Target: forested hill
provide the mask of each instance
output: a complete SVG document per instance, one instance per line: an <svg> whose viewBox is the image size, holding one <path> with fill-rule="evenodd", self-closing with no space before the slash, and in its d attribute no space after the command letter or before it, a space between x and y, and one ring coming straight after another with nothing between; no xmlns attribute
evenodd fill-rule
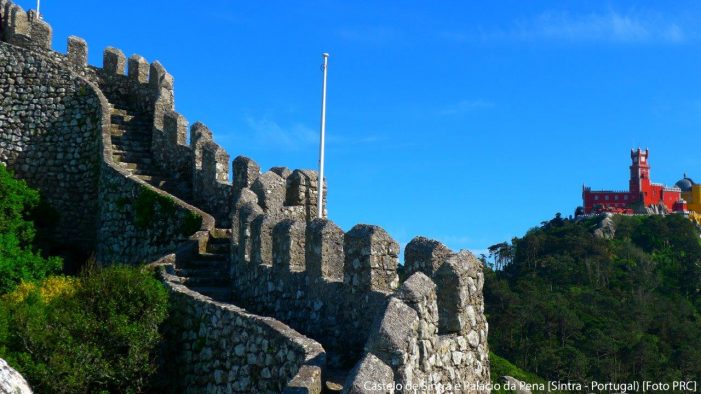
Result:
<svg viewBox="0 0 701 394"><path fill-rule="evenodd" d="M525 236L491 248L490 263L499 265L496 270L486 269L485 297L490 329L490 348L520 367L551 380L630 382L636 380L672 381L701 379L701 253L700 232L690 221L678 215L660 216L614 216L615 234L610 240L592 235L601 221L601 217L576 222L557 217L531 230Z"/></svg>

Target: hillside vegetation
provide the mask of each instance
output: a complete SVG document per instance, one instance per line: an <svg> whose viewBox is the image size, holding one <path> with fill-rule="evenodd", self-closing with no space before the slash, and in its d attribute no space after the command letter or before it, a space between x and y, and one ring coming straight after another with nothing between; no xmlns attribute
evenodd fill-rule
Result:
<svg viewBox="0 0 701 394"><path fill-rule="evenodd" d="M613 217L617 229L612 240L592 236L600 218L576 222L557 217L529 231L525 236L491 248L491 265L499 265L498 270L486 269L485 299L490 329L490 346L492 350L522 368L550 380L627 382L641 379L668 382L675 380L701 380L701 247L698 228L680 215L658 216Z"/></svg>

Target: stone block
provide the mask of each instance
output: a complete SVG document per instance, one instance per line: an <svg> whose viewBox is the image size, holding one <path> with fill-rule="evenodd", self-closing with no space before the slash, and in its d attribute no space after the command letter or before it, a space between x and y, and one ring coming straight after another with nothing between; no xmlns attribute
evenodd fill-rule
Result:
<svg viewBox="0 0 701 394"><path fill-rule="evenodd" d="M244 188L250 188L255 180L257 179L260 174L260 166L250 158L242 156L237 156L233 162L233 185L235 190L240 190Z"/></svg>
<svg viewBox="0 0 701 394"><path fill-rule="evenodd" d="M126 58L123 52L119 49L111 47L109 47L104 50L103 57L103 69L105 73L109 74L124 75L125 71L126 62Z"/></svg>
<svg viewBox="0 0 701 394"><path fill-rule="evenodd" d="M398 286L399 279L397 273L399 246L383 229L377 226L359 224L344 235L344 283L350 286L353 292L377 291L390 292Z"/></svg>
<svg viewBox="0 0 701 394"><path fill-rule="evenodd" d="M254 182L251 187L251 190L257 194L259 203L266 212L273 214L280 212L284 204L286 189L285 180L271 170L260 175Z"/></svg>
<svg viewBox="0 0 701 394"><path fill-rule="evenodd" d="M411 240L407 245L404 254L404 258L405 262L404 266L406 277L410 276L416 272L422 272L431 278L435 272L453 252L440 242L419 236Z"/></svg>
<svg viewBox="0 0 701 394"><path fill-rule="evenodd" d="M344 239L344 235L343 230L329 220L316 218L307 226L306 239L306 251L307 271L312 278L323 278L330 281L343 281L343 267L345 255L343 251Z"/></svg>
<svg viewBox="0 0 701 394"><path fill-rule="evenodd" d="M305 260L305 255L306 227L304 222L290 219L286 219L279 222L273 229L273 267L277 270L293 272L304 272L306 267Z"/></svg>
<svg viewBox="0 0 701 394"><path fill-rule="evenodd" d="M186 138L187 120L180 114L174 111L166 111L164 115L163 125L166 138L168 142L171 146L180 145L186 145Z"/></svg>
<svg viewBox="0 0 701 394"><path fill-rule="evenodd" d="M386 365L381 359L370 353L365 355L361 361L351 370L344 385L344 393L353 394L393 394L394 378L392 368Z"/></svg>
<svg viewBox="0 0 701 394"><path fill-rule="evenodd" d="M134 53L128 60L128 75L129 79L135 83L147 83L149 76L149 65L145 58Z"/></svg>
<svg viewBox="0 0 701 394"><path fill-rule="evenodd" d="M263 214L263 212L257 204L251 203L247 203L238 210L238 258L240 263L251 263L252 239L251 223L257 216Z"/></svg>
<svg viewBox="0 0 701 394"><path fill-rule="evenodd" d="M437 288L437 296L439 312L439 333L460 333L465 334L472 329L471 319L468 310L469 304L482 301L481 291L477 291L474 279L482 268L482 264L470 253L466 251L462 251L453 255L439 268L434 277Z"/></svg>
<svg viewBox="0 0 701 394"><path fill-rule="evenodd" d="M256 217L251 224L253 242L252 247L252 260L254 264L261 265L272 266L273 262L273 230L277 222L273 217L265 214Z"/></svg>

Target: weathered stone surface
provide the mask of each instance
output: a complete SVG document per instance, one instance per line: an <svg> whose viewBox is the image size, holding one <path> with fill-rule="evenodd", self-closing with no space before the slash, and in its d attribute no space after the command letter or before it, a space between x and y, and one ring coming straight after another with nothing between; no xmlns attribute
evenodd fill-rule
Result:
<svg viewBox="0 0 701 394"><path fill-rule="evenodd" d="M109 47L104 50L103 57L103 69L105 73L112 74L123 75L125 72L126 58L124 54L120 49Z"/></svg>
<svg viewBox="0 0 701 394"><path fill-rule="evenodd" d="M344 386L344 393L353 394L375 393L388 394L394 393L394 378L392 369L372 353L368 353L354 368L349 374L348 378Z"/></svg>
<svg viewBox="0 0 701 394"><path fill-rule="evenodd" d="M613 239L615 235L616 228L614 223L609 214L606 214L600 222L596 228L593 233L595 237L605 239Z"/></svg>
<svg viewBox="0 0 701 394"><path fill-rule="evenodd" d="M305 255L306 227L304 222L288 219L279 222L273 230L273 267L280 270L292 272L300 272L305 271L306 267Z"/></svg>
<svg viewBox="0 0 701 394"><path fill-rule="evenodd" d="M389 303L383 315L378 321L378 327L372 330L377 334L370 338L366 347L368 351L374 354L388 365L393 366L403 365L407 360L408 354L412 352L413 340L413 332L418 329L419 321L417 312L397 298L392 298Z"/></svg>
<svg viewBox="0 0 701 394"><path fill-rule="evenodd" d="M285 201L286 187L285 180L277 174L271 171L269 171L260 175L251 186L251 190L258 196L259 203L266 213L274 215L278 214L282 209Z"/></svg>
<svg viewBox="0 0 701 394"><path fill-rule="evenodd" d="M321 370L325 365L325 351L318 343L302 335L276 320L251 314L233 305L216 302L177 283L177 278L163 269L161 273L169 293L172 304L172 314L165 335L169 346L167 350L175 356L169 360L166 373L176 385L170 388L180 392L253 392L321 393Z"/></svg>
<svg viewBox="0 0 701 394"><path fill-rule="evenodd" d="M6 360L0 359L0 394L30 394L33 392L24 378L24 377L7 364Z"/></svg>
<svg viewBox="0 0 701 394"><path fill-rule="evenodd" d="M343 231L330 220L316 218L307 226L306 239L306 255L307 269L312 277L317 277L332 281L343 281L344 248L343 250L344 235Z"/></svg>
<svg viewBox="0 0 701 394"><path fill-rule="evenodd" d="M145 58L137 54L133 54L128 60L128 75L129 79L135 83L143 84L148 82L148 73L149 67L148 63Z"/></svg>
<svg viewBox="0 0 701 394"><path fill-rule="evenodd" d="M422 272L431 277L435 272L452 253L446 246L437 241L422 237L416 237L407 244L404 254L405 256L405 275L408 277L417 272Z"/></svg>
<svg viewBox="0 0 701 394"><path fill-rule="evenodd" d="M397 287L398 283L397 267L398 263L399 245L381 227L368 225L356 225L352 230L345 234L344 241L345 260L344 267L344 282L351 285L357 291L377 290L382 291L392 291Z"/></svg>
<svg viewBox="0 0 701 394"><path fill-rule="evenodd" d="M87 62L88 50L87 44L85 40L79 37L75 36L68 36L68 63L77 68L82 68L87 66Z"/></svg>
<svg viewBox="0 0 701 394"><path fill-rule="evenodd" d="M234 190L240 190L246 188L250 188L260 174L260 166L251 159L243 156L237 156L233 162L233 170L234 176L233 180Z"/></svg>

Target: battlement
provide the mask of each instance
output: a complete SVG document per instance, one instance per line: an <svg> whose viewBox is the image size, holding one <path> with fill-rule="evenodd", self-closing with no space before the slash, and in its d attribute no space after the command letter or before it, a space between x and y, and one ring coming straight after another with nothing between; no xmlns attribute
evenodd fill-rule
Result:
<svg viewBox="0 0 701 394"><path fill-rule="evenodd" d="M188 120L175 110L174 78L158 60L149 63L140 55L134 54L127 59L119 48L109 47L103 51L103 63L101 68L88 66L88 44L84 39L74 36L68 37L67 54L61 54L51 50L51 28L45 21L38 19L33 11L26 12L8 0L2 0L0 18L3 39L11 44L42 51L53 59L66 65L96 84L113 105L124 107L147 115L152 121L151 149L157 166L172 178L181 181L190 186L190 190L179 197L200 207L215 217L219 226L230 226L236 200L244 187L254 189L265 212L275 212L283 215L311 220L316 215L317 173L310 170L288 170L284 167L276 167L261 175L259 167L249 159L243 157L229 166L230 155L214 141L212 132L202 122L195 122L190 128L190 144L187 143ZM230 181L230 171L234 179Z"/></svg>
<svg viewBox="0 0 701 394"><path fill-rule="evenodd" d="M381 331L403 327L406 338L417 335L431 339L437 344L442 340L446 346L465 351L468 344L475 349L470 361L459 356L454 362L449 354L440 367L468 370L463 361L481 377L489 364L482 352L486 349L487 327L483 312L482 288L484 281L481 263L468 252L455 253L439 242L418 236L408 244L405 253L404 270L408 279L399 288L398 262L399 244L381 227L359 224L346 233L328 219L315 219L308 223L264 213L258 204L249 201L239 209L236 247L238 251L233 260L232 289L236 302L250 310L271 315L320 341L329 354L329 362L340 367L356 364L366 348L393 369L399 371L392 355L379 352L389 346L377 342L376 338L387 338ZM438 368L424 360L423 364L405 367L423 369L427 378ZM417 318L434 324L435 330L412 323ZM419 314L404 313L416 308ZM412 353L416 350L402 348L405 353ZM378 319L389 326L377 326ZM426 305L427 300L434 300L435 305Z"/></svg>

